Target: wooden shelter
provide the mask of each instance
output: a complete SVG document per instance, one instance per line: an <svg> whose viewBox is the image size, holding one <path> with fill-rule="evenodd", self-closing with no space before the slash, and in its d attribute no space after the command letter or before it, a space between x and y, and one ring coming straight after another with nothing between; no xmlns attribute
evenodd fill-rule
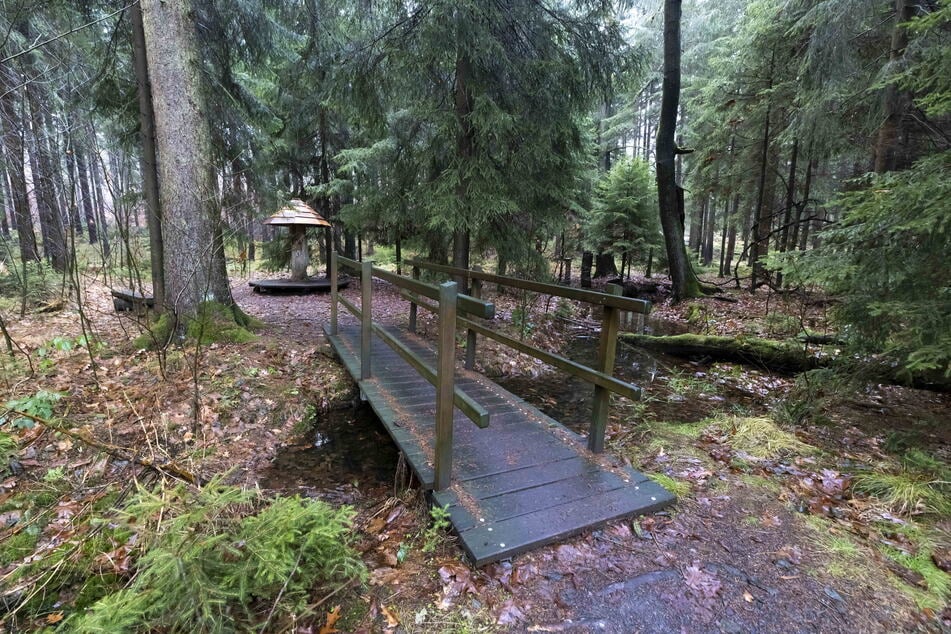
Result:
<svg viewBox="0 0 951 634"><path fill-rule="evenodd" d="M304 281L307 277L307 268L310 260L306 234L306 228L311 227L330 227L331 223L324 218L312 208L299 199L292 199L287 205L268 218L264 220L264 224L275 226L285 226L289 228L291 241L291 281Z"/></svg>

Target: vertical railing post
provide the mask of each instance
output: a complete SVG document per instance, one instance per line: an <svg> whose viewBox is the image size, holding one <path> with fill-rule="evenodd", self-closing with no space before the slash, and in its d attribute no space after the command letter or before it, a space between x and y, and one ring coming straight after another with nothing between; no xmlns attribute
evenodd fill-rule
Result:
<svg viewBox="0 0 951 634"><path fill-rule="evenodd" d="M474 370L477 341L477 333L471 329L467 329L466 349L465 368L469 370ZM474 276L471 281L471 296L477 299L482 299L482 280ZM474 271L481 271L481 267L474 267Z"/></svg>
<svg viewBox="0 0 951 634"><path fill-rule="evenodd" d="M371 378L372 306L372 263L364 260L361 264L361 288L362 292L361 305L361 381Z"/></svg>
<svg viewBox="0 0 951 634"><path fill-rule="evenodd" d="M335 250L330 252L330 274L331 296L330 335L338 335L338 269L337 254Z"/></svg>
<svg viewBox="0 0 951 634"><path fill-rule="evenodd" d="M598 370L603 373L613 375L615 361L619 314L619 310L605 304L599 345ZM595 386L592 415L588 438L588 447L592 452L601 453L604 449L604 439L610 404L610 391L600 386ZM622 288L618 285L608 284L605 288L606 293L614 295L621 295Z"/></svg>
<svg viewBox="0 0 951 634"><path fill-rule="evenodd" d="M455 347L457 284L453 282L446 282L440 285L439 310L439 329L437 355L436 416L435 425L436 429L434 467L435 474L434 487L437 491L447 488L451 482L453 434Z"/></svg>
<svg viewBox="0 0 951 634"><path fill-rule="evenodd" d="M416 333L418 307L416 303L411 301L410 306L409 321L408 328L409 332ZM420 270L418 266L414 265L412 268L412 277L415 281L420 279Z"/></svg>

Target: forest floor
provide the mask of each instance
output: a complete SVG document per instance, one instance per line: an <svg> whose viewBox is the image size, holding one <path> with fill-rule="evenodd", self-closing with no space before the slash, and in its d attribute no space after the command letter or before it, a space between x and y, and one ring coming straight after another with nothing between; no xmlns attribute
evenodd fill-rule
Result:
<svg viewBox="0 0 951 634"><path fill-rule="evenodd" d="M395 448L373 416L355 405L356 389L321 333L329 314L329 296L255 295L237 278L233 290L240 307L264 323L252 341L145 351L131 344L144 325L133 313L115 313L106 284L88 279L83 305L99 344L85 345L75 302L7 322L23 353L0 363L6 399L51 424L21 425L8 471L0 485L0 632L41 629L55 624L81 605L90 572L55 552L89 540L98 523L131 489L163 477L208 480L216 475L276 495L298 494L356 508L357 546L370 572L368 584L313 598L312 611L280 628L300 632L845 632L940 631L951 626L951 519L947 515L951 395L868 383L822 370L794 378L743 365L673 359L628 349L619 351L619 375L646 388L642 402L615 401L608 432L608 450L672 489L680 500L665 512L620 521L480 570L468 565L450 536L434 528L422 494L404 479ZM658 331L761 336L778 339L827 327L824 301L724 290L736 302L702 299L676 306L658 300L648 325ZM479 348L479 367L506 387L578 430L584 429L590 391L534 361L486 343ZM542 346L591 361L598 321L574 303L511 295L495 297L499 322ZM101 574L127 578L135 571L135 539L120 544L101 540L89 559ZM375 288L374 312L405 321L406 305L382 283ZM887 479L910 483L935 496L897 496L872 485Z"/></svg>

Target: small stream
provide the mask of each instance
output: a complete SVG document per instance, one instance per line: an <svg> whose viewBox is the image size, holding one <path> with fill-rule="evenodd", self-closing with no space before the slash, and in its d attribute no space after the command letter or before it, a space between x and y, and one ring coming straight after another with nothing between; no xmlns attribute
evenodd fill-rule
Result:
<svg viewBox="0 0 951 634"><path fill-rule="evenodd" d="M314 416L311 430L296 443L279 449L272 465L261 477L260 483L263 488L279 490L289 494L297 493L309 497L316 497L336 503L353 503L369 489L392 486L398 461L398 450L370 407L362 406L321 412Z"/></svg>

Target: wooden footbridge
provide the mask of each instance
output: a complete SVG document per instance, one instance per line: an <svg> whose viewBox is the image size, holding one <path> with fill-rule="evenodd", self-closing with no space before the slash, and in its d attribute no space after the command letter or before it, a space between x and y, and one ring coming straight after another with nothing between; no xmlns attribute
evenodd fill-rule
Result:
<svg viewBox="0 0 951 634"><path fill-rule="evenodd" d="M331 266L331 322L325 329L330 341L425 489L430 490L433 502L448 509L452 524L467 555L479 566L548 544L613 519L655 511L675 500L670 493L641 474L602 453L611 393L638 399L639 389L612 376L619 315L622 311L647 312L647 302L619 297L619 287L611 295L414 261L412 279L334 254ZM479 298L483 282L590 302L604 307L598 368L590 368L553 353L542 351L491 329L487 324L494 315L494 305ZM478 336L487 337L594 384L594 404L588 441L473 370ZM372 320L372 281L374 277L395 285L410 303L409 333ZM334 278L342 265L360 274L361 303L360 307L338 294ZM418 308L438 313L438 341L435 350L415 333ZM456 277L466 287L472 282L471 296L458 293L456 281L435 285L419 281L421 269ZM456 368L456 326L466 330L465 368ZM345 326L338 324L338 304L343 306L359 320L359 325Z"/></svg>

